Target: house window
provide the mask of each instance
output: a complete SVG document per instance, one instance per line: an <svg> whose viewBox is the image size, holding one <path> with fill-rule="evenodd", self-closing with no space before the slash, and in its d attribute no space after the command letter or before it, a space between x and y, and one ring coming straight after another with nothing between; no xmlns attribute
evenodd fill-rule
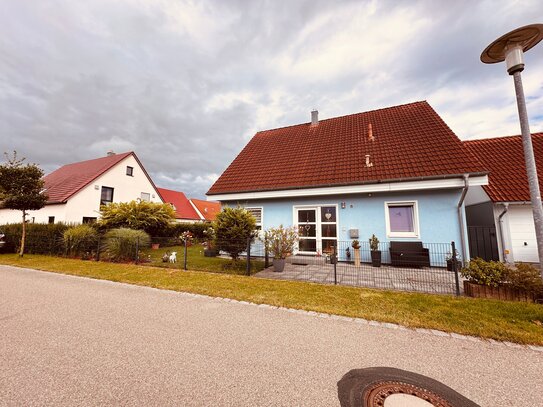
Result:
<svg viewBox="0 0 543 407"><path fill-rule="evenodd" d="M150 193L146 193L142 192L141 195L141 200L144 201L149 202L150 200Z"/></svg>
<svg viewBox="0 0 543 407"><path fill-rule="evenodd" d="M101 205L105 205L113 202L113 196L114 188L102 186L101 193Z"/></svg>
<svg viewBox="0 0 543 407"><path fill-rule="evenodd" d="M417 201L413 201L411 202L385 202L385 212L387 232L387 237L419 237L418 216Z"/></svg>
<svg viewBox="0 0 543 407"><path fill-rule="evenodd" d="M55 222L55 217L53 216L49 216L48 219L48 223L50 224L54 224Z"/></svg>
<svg viewBox="0 0 543 407"><path fill-rule="evenodd" d="M91 224L96 222L97 220L97 218L95 217L83 217L82 222L84 224Z"/></svg>
<svg viewBox="0 0 543 407"><path fill-rule="evenodd" d="M256 221L256 230L262 230L262 218L263 208L261 207L251 207L253 208L247 207L249 208L244 208L255 217Z"/></svg>
<svg viewBox="0 0 543 407"><path fill-rule="evenodd" d="M126 175L129 176L133 176L133 167L129 166L127 166L126 169Z"/></svg>

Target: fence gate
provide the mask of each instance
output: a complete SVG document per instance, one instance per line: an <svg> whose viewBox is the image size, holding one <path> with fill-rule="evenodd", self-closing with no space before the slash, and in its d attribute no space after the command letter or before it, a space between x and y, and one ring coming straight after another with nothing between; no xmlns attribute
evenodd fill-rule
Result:
<svg viewBox="0 0 543 407"><path fill-rule="evenodd" d="M487 261L493 260L495 261L499 261L498 245L497 240L496 230L495 226L468 226L468 231L469 249L471 258L479 257Z"/></svg>

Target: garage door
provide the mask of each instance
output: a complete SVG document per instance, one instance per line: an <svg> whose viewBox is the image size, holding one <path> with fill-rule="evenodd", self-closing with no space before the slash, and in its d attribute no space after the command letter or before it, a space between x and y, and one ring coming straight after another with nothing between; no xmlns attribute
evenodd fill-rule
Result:
<svg viewBox="0 0 543 407"><path fill-rule="evenodd" d="M507 215L509 219L512 251L514 261L531 262L539 262L538 257L535 230L531 206L514 207L510 206Z"/></svg>

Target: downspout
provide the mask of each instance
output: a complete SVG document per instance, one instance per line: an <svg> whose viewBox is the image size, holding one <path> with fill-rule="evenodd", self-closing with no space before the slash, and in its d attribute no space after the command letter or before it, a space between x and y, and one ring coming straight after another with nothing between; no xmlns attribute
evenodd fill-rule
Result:
<svg viewBox="0 0 543 407"><path fill-rule="evenodd" d="M467 251L466 246L465 231L463 215L463 203L469 188L469 175L464 173L463 177L464 181L464 185L460 199L457 207L458 211L458 218L460 227L461 243L462 257L461 261L462 265L466 260L466 255Z"/></svg>
<svg viewBox="0 0 543 407"><path fill-rule="evenodd" d="M508 212L508 209L509 203L504 203L504 208L503 212L499 215L498 220L498 224L500 236L500 242L501 244L503 261L505 262L506 260L506 253L504 237L502 223L502 219L504 215Z"/></svg>

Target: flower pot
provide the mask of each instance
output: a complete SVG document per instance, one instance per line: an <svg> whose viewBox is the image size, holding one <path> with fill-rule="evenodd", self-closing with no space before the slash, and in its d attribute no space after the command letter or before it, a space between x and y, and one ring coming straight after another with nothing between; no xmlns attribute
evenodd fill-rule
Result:
<svg viewBox="0 0 543 407"><path fill-rule="evenodd" d="M158 250L160 246L160 244L158 243L152 243L151 246L152 250Z"/></svg>
<svg viewBox="0 0 543 407"><path fill-rule="evenodd" d="M372 266L375 267L381 267L381 251L377 250L378 251L371 251L371 256Z"/></svg>
<svg viewBox="0 0 543 407"><path fill-rule="evenodd" d="M217 255L217 250L213 248L214 249L204 249L204 256L207 257L216 257Z"/></svg>
<svg viewBox="0 0 543 407"><path fill-rule="evenodd" d="M273 259L273 263L274 271L277 272L281 272L284 270L285 264L285 259Z"/></svg>
<svg viewBox="0 0 543 407"><path fill-rule="evenodd" d="M453 260L451 259L449 259L445 262L447 262L447 270L450 271L455 271L453 263ZM459 263L458 259L457 261L457 265Z"/></svg>
<svg viewBox="0 0 543 407"><path fill-rule="evenodd" d="M359 265L360 267L360 248L353 248L354 256L354 265L358 267Z"/></svg>

